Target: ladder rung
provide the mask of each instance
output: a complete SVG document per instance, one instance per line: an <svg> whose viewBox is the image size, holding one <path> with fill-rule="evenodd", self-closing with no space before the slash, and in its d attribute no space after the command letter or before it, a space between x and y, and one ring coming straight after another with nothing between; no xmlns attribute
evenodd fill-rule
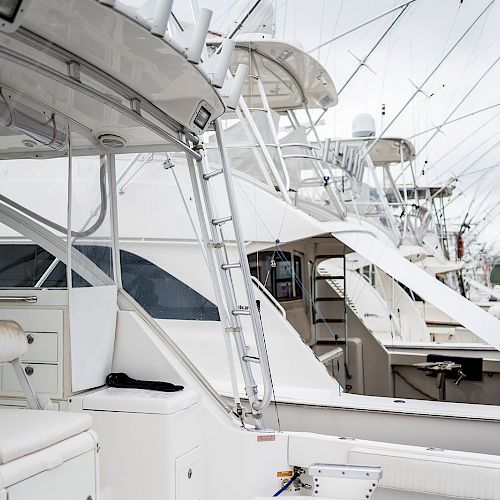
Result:
<svg viewBox="0 0 500 500"><path fill-rule="evenodd" d="M318 318L315 320L315 324L321 323L325 323L338 324L345 323L344 319L334 318L324 318L322 319Z"/></svg>
<svg viewBox="0 0 500 500"><path fill-rule="evenodd" d="M229 216L220 218L214 219L212 219L212 224L215 225L219 225L223 224L232 220L232 216Z"/></svg>
<svg viewBox="0 0 500 500"><path fill-rule="evenodd" d="M334 259L342 259L346 256L343 254L327 254L323 255L321 254L315 256L315 260Z"/></svg>
<svg viewBox="0 0 500 500"><path fill-rule="evenodd" d="M260 363L260 358L252 356L244 356L242 357L243 361L256 363Z"/></svg>
<svg viewBox="0 0 500 500"><path fill-rule="evenodd" d="M340 279L344 279L346 278L342 275L320 275L315 278L318 280L328 280L333 279L331 280Z"/></svg>
<svg viewBox="0 0 500 500"><path fill-rule="evenodd" d="M250 315L250 310L248 309L236 309L232 311L232 313L234 316L243 315Z"/></svg>
<svg viewBox="0 0 500 500"><path fill-rule="evenodd" d="M203 178L204 180L208 180L211 178L223 173L223 169L221 168L219 169L217 169L204 174L203 173Z"/></svg>
<svg viewBox="0 0 500 500"><path fill-rule="evenodd" d="M241 263L237 262L235 263L230 263L222 264L221 267L224 270L234 269L239 268L241 267Z"/></svg>
<svg viewBox="0 0 500 500"><path fill-rule="evenodd" d="M249 111L259 111L266 112L267 114L268 110L266 108L260 107L248 107Z"/></svg>
<svg viewBox="0 0 500 500"><path fill-rule="evenodd" d="M338 301L344 301L344 298L342 297L319 297L314 300L317 302L322 302L333 301L331 302Z"/></svg>

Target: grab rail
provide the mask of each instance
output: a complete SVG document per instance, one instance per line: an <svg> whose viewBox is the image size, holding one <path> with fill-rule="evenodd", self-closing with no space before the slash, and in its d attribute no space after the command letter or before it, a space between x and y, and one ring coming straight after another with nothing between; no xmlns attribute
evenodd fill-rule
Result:
<svg viewBox="0 0 500 500"><path fill-rule="evenodd" d="M286 312L285 310L272 294L267 289L255 276L251 276L251 279L253 282L264 294L282 314L285 319L286 317Z"/></svg>
<svg viewBox="0 0 500 500"><path fill-rule="evenodd" d="M0 302L17 302L36 303L37 301L37 297L35 296L0 296Z"/></svg>

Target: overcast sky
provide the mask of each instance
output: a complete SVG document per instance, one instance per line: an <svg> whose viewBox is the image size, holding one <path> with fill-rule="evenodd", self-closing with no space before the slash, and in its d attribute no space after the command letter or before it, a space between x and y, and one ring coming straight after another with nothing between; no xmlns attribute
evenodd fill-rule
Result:
<svg viewBox="0 0 500 500"><path fill-rule="evenodd" d="M361 112L369 112L375 117L379 133L399 111L415 90L413 83L420 86L448 51L492 0L415 0L366 62L371 69L362 68L340 95L338 106L328 112L322 134L332 137L350 136L352 117ZM491 216L495 221L480 235L484 241L500 241L500 189L500 167L491 167L500 161L500 105L445 127L423 148L433 132L417 136L413 139L418 151L417 161L421 184L446 181L466 169L467 175L461 177L456 192L464 191L450 206L449 216L461 219L468 210L482 213L477 219ZM487 70L492 67L480 83L451 116L456 118L500 103L500 50L500 1L496 1L484 14L389 130L388 135L409 138L429 128L442 123ZM276 13L276 36L287 39L307 50L381 13L401 4L407 0L272 0ZM339 90L359 64L355 57L364 58L398 15L397 11L313 53L330 73ZM214 28L223 31L231 26L244 8L248 8L253 2L226 0L198 0L200 6L214 10ZM189 15L189 0L175 0L174 9L182 18ZM382 118L381 105L385 105L386 115Z"/></svg>

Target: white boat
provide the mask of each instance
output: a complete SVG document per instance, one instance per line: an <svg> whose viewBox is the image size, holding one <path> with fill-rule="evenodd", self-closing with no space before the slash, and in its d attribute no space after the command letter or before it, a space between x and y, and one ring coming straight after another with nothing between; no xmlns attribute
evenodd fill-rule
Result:
<svg viewBox="0 0 500 500"><path fill-rule="evenodd" d="M3 243L19 257L18 265L9 264L0 293L0 358L1 366L0 423L0 499L180 499L262 499L282 495L343 499L394 498L424 499L435 494L445 498L498 499L500 464L498 456L299 432L269 430L262 418L273 389L246 260L223 270L210 260L225 258L221 226L233 224L239 255L245 257L224 142L219 143L226 189L217 192L227 198L231 210L220 215L208 187L214 178L205 168L197 136L212 122L221 140L220 119L228 102L213 85L215 73L204 75L199 58L208 27L209 12L203 10L188 41L175 42L166 35L171 4L160 2L152 24L119 2L39 0L31 3L24 0L0 8L0 78L2 89L0 148L4 178L0 207ZM138 270L122 245L139 244L128 231L142 210L156 207L166 220L174 216L153 182L144 207L127 194L119 201L117 178L118 153L183 152L193 178L192 190L200 203L199 227L213 236L204 254L209 264L222 321L210 322L210 329L235 342L251 407L243 414L223 400L175 339L174 320L165 325L157 321L123 289L129 271L139 283L149 283L148 268ZM198 315L214 315L212 306L184 288ZM241 292L227 278L227 269L245 284L246 303L234 302L234 294ZM158 308L184 309L174 297L158 300ZM150 218L143 218L142 240L152 245ZM199 261L184 251L184 261L196 272ZM228 349L229 380L236 372ZM262 372L263 390L254 381L255 372ZM424 418L414 429L424 431L429 422ZM365 426L374 425L369 413L364 413ZM212 344L205 358L219 355ZM257 345L258 358L245 344ZM40 203L39 198L52 198L48 204ZM39 189L32 191L34 175Z"/></svg>

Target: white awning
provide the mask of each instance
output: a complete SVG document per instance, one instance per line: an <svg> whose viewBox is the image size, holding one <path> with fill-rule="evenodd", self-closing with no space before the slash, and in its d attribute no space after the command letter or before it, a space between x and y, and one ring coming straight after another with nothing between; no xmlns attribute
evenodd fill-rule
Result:
<svg viewBox="0 0 500 500"><path fill-rule="evenodd" d="M414 291L425 300L432 304L490 345L500 351L500 321L429 274L400 255L397 250L382 242L373 234L356 226L343 223L332 223L329 227L333 236L344 243L353 250L380 268L385 272Z"/></svg>

